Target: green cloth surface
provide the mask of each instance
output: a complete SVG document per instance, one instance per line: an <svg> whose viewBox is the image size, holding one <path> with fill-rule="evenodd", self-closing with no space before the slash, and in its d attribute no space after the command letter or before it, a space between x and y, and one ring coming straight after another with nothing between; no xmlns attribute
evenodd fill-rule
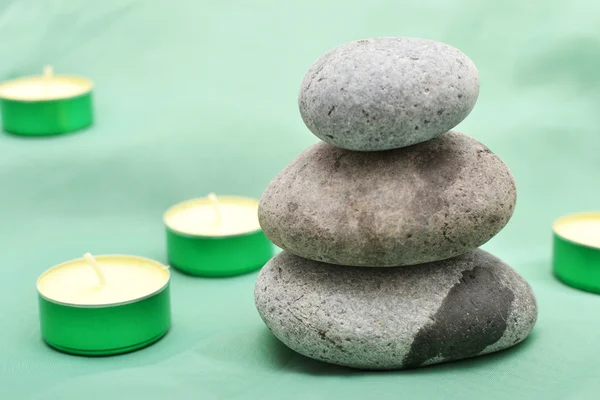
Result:
<svg viewBox="0 0 600 400"><path fill-rule="evenodd" d="M44 64L52 64L57 72L83 75L95 81L96 126L84 132L61 137L34 139L0 134L0 399L368 399L596 399L600 393L599 362L600 296L572 289L559 283L551 274L551 222L566 213L600 209L600 35L598 27L599 4L590 0L475 0L263 1L0 0L0 80L41 72ZM162 213L176 202L213 192L259 197L267 184L296 154L317 140L300 120L296 95L308 66L326 50L351 40L376 36L409 36L436 39L458 47L472 58L480 70L481 92L477 106L459 129L485 143L507 163L516 178L519 199L512 221L484 247L510 264L531 283L539 302L539 320L530 338L514 349L474 359L408 371L362 372L323 364L293 353L271 336L252 304L255 274L225 279L193 278L172 272L172 329L164 339L147 349L116 357L88 358L65 355L46 347L40 338L35 282L40 273L55 264L81 256L84 252L136 254L167 262Z"/></svg>

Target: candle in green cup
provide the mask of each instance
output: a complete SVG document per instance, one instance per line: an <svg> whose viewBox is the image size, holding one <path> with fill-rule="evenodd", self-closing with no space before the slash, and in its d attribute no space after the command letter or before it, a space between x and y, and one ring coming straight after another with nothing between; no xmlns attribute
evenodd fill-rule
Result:
<svg viewBox="0 0 600 400"><path fill-rule="evenodd" d="M554 238L553 243L553 267L555 276L567 285L590 292L600 293L600 212L591 212L570 215L562 217L555 221L553 225Z"/></svg>
<svg viewBox="0 0 600 400"><path fill-rule="evenodd" d="M60 134L76 131L90 126L93 122L92 95L93 84L90 80L81 77L65 75L54 75L52 68L47 65L42 76L32 76L15 79L0 84L0 112L2 120L3 129L10 133L27 136L43 136Z"/></svg>
<svg viewBox="0 0 600 400"><path fill-rule="evenodd" d="M124 255L106 255L94 257L87 253L83 258L70 261L53 267L42 274L37 281L41 330L42 336L49 345L63 352L90 356L117 354L132 351L146 346L160 339L168 331L170 324L169 271L167 267L155 261L140 257Z"/></svg>
<svg viewBox="0 0 600 400"><path fill-rule="evenodd" d="M228 196L217 196L211 194L206 197L190 200L171 207L164 215L167 237L167 251L170 265L190 275L219 277L237 275L254 271L260 268L272 257L274 250L273 246L261 229L258 220L258 200L244 197Z"/></svg>

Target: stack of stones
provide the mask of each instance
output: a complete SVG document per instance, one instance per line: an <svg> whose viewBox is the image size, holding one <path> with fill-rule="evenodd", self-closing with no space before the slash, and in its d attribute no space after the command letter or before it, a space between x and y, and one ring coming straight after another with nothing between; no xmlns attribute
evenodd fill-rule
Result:
<svg viewBox="0 0 600 400"><path fill-rule="evenodd" d="M270 183L261 200L258 217L265 234L284 251L273 258L261 271L255 287L255 303L262 318L273 334L290 348L306 356L331 363L365 369L391 369L416 367L486 354L513 346L527 337L537 319L537 303L528 282L498 258L478 248L499 232L510 219L516 202L515 181L505 164L484 145L464 134L451 130L471 112L479 93L478 70L467 56L449 45L427 40L403 38L378 38L347 43L326 53L311 66L299 92L299 106L305 124L322 141L305 150Z"/></svg>

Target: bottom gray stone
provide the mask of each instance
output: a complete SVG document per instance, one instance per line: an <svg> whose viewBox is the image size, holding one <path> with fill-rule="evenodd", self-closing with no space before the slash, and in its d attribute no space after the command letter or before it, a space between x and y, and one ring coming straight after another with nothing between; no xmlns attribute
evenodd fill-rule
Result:
<svg viewBox="0 0 600 400"><path fill-rule="evenodd" d="M364 369L391 369L410 368L482 355L510 347L525 339L531 331L537 319L537 305L533 291L522 277L499 259L484 251L477 249L462 256L441 261L406 267L382 268L338 266L305 259L285 252L277 255L262 269L255 286L255 302L262 319L277 338L293 350L308 357L335 364Z"/></svg>

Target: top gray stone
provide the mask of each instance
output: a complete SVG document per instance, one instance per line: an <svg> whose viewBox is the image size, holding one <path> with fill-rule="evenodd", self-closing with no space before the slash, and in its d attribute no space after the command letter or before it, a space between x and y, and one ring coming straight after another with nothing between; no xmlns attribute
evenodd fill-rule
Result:
<svg viewBox="0 0 600 400"><path fill-rule="evenodd" d="M442 43L424 39L387 37L353 41L329 51L312 65L303 80L299 94L299 109L305 124L317 137L336 147L358 151L375 151L399 148L430 140L458 125L473 109L479 93L478 71L472 61L457 49Z"/></svg>

